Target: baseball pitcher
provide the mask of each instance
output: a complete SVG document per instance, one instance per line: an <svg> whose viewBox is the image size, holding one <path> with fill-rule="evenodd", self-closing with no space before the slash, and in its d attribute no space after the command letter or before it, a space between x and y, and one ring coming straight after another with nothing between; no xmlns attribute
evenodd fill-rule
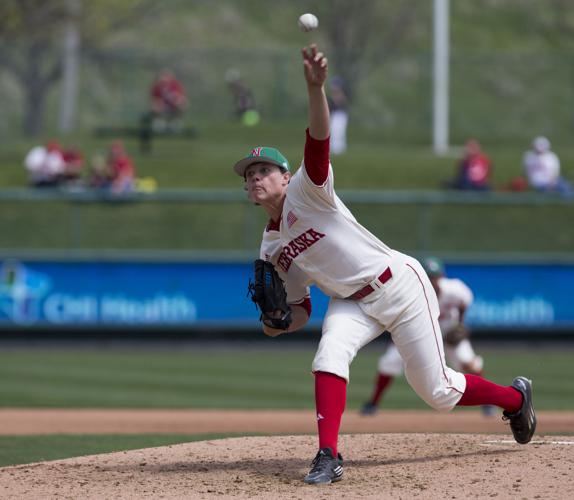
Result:
<svg viewBox="0 0 574 500"><path fill-rule="evenodd" d="M455 371L446 365L440 328L438 300L426 273L418 261L389 247L361 225L335 193L333 169L329 160L329 112L324 86L327 75L327 60L314 44L302 50L303 68L307 90L309 123L301 166L293 174L287 160L277 149L262 146L256 147L234 165L234 172L243 178L249 199L264 209L270 218L262 237L260 260L272 263L282 283L256 265L260 282L252 284L257 289L264 289L274 282L284 287L288 314L276 305L282 302L254 296L262 310L263 330L267 335L274 336L298 330L306 324L311 312L309 285L314 284L331 298L323 323L322 336L312 366L315 379L315 394L319 441L319 449L304 480L307 484L326 484L340 480L343 474L343 460L338 451L338 434L345 405L350 363L361 348L387 329L404 361L406 378L418 395L432 407L441 411L451 411L455 405L495 405L502 408L516 440L522 444L530 441L536 426L530 381L523 377L516 377L510 386L501 386L480 377Z"/></svg>

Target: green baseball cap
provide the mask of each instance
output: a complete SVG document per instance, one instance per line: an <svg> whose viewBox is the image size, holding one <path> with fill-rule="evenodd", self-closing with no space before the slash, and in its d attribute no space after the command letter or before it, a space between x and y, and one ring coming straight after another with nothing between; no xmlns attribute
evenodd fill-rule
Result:
<svg viewBox="0 0 574 500"><path fill-rule="evenodd" d="M423 267L425 271L429 277L438 277L444 275L444 266L441 260L435 257L427 257L423 262Z"/></svg>
<svg viewBox="0 0 574 500"><path fill-rule="evenodd" d="M233 167L235 172L241 177L245 177L245 170L251 165L255 163L267 162L278 166L284 171L289 171L290 167L289 163L285 157L281 153L278 149L269 147L260 146L252 149L250 153L244 158L238 161Z"/></svg>

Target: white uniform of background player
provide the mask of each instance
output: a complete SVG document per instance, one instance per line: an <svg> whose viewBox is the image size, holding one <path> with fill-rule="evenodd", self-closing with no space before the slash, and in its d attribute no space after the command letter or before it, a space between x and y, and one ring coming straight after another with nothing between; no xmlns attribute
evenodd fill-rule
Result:
<svg viewBox="0 0 574 500"><path fill-rule="evenodd" d="M440 314L439 323L445 342L445 356L448 363L453 369L464 373L482 376L483 360L481 356L476 355L468 338L468 331L464 326L464 316L473 299L472 291L461 280L447 278L444 274L444 267L441 261L433 257L429 257L423 262L423 266L429 278L438 298ZM366 415L371 415L375 413L382 397L395 377L402 375L404 368L404 363L400 353L395 345L391 343L384 354L380 358L378 364L378 372L371 397L361 408L361 414ZM484 415L494 415L494 407L488 405L483 407Z"/></svg>
<svg viewBox="0 0 574 500"><path fill-rule="evenodd" d="M335 193L333 171L329 162L329 112L324 86L327 75L327 60L314 46L303 50L303 64L309 102L309 123L303 163L292 177L286 159L274 148L256 147L233 167L235 172L242 177L250 200L264 208L271 218L263 235L260 256L272 262L285 282L289 301L293 306L293 322L287 330L276 330L263 325L264 333L272 336L297 330L306 324L310 309L304 306L309 300L309 286L313 283L331 298L323 323L322 336L312 366L315 377L315 393L320 449L305 480L311 484L322 484L338 480L342 477L342 458L336 454L339 428L346 401L346 386L349 379L349 366L359 350L387 329L404 360L406 378L418 395L432 407L446 412L456 405L496 404L511 412L519 411L523 402L522 390L510 386L502 387L482 379L476 380L446 366L440 326L438 300L427 275L418 261L390 248L360 224Z"/></svg>
<svg viewBox="0 0 574 500"><path fill-rule="evenodd" d="M458 327L461 320L460 311L469 307L473 299L473 293L461 280L442 277L437 280L440 291L438 297L440 313L439 324L443 334ZM469 339L463 339L455 346L445 343L445 353L448 364L455 370L470 373L481 373L483 366L483 358L475 354ZM390 375L394 377L402 375L404 368L404 363L397 348L392 343L379 359L378 368L379 373Z"/></svg>

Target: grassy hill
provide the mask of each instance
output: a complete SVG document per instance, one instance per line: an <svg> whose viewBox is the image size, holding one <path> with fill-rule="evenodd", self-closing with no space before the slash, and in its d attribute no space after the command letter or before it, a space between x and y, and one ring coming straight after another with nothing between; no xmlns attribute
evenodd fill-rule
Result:
<svg viewBox="0 0 574 500"><path fill-rule="evenodd" d="M0 223L4 249L42 248L147 249L177 250L256 249L265 219L263 211L244 203L117 203L81 204L62 201L34 203L0 201L2 212ZM362 223L391 246L404 251L528 252L551 251L571 252L574 247L574 234L567 230L574 215L574 203L554 205L458 205L394 204L381 206L369 203L353 203L351 208ZM304 137L304 119L296 122L244 128L237 124L211 125L200 129L200 136L190 140L167 138L157 140L151 155L142 155L135 140L127 140L128 151L134 156L139 176L156 178L160 188L231 189L241 194L242 182L231 170L233 163L256 145L276 145L286 154L295 168L300 162ZM441 181L453 175L457 157L436 157L425 147L378 144L368 135L351 131L349 153L332 159L338 192L346 190L419 190L440 189ZM21 163L28 143L15 143L0 151L0 186L20 187L26 185L26 175ZM494 161L494 179L499 190L512 177L520 172L521 149L508 147L488 149ZM108 141L78 136L76 140L88 157L98 151L104 151ZM572 177L574 149L560 151L566 172Z"/></svg>
<svg viewBox="0 0 574 500"><path fill-rule="evenodd" d="M278 1L270 3L260 0L218 0L216 10L210 2L162 1L154 16L116 32L100 44L97 61L83 57L78 125L73 135L62 138L57 130L59 95L56 87L50 96L46 134L31 141L18 137L22 97L7 74L0 73L0 182L0 187L25 187L27 177L21 162L27 150L36 143L55 136L67 145L79 147L88 159L96 153L104 153L109 141L94 136L96 126L134 126L146 105L148 86L156 70L171 65L186 85L191 105L185 121L199 130L196 139L158 139L150 156L141 154L135 139L125 138L129 153L134 157L139 176L156 178L160 188L241 188L241 182L231 171L231 164L255 145L277 145L295 166L300 162L306 122L306 102L298 49L312 40L321 43L331 60L333 74L341 69L334 43L327 35L329 22L337 21L346 2ZM534 0L458 0L451 3L451 155L436 158L430 150L432 130L431 85L432 3L376 1L364 50L356 56L364 58L350 109L349 153L334 159L337 189L403 190L440 189L443 181L453 175L460 147L469 136L478 138L494 162L494 183L498 191L521 172L521 157L535 135L547 134L560 157L564 176L574 182L574 148L571 143L573 98L571 66L574 18L574 6L566 2L538 2ZM99 248L160 248L165 249L230 248L239 245L255 249L257 237L244 238L247 225L255 236L264 218L243 206L168 205L148 204L70 206L66 203L28 204L0 201L3 216L0 220L4 248L68 248L76 245ZM573 251L574 235L567 229L574 214L572 205L504 207L454 206L379 206L358 204L352 207L366 226L398 249L415 250L422 231L432 236L429 251ZM231 66L238 69L255 94L263 119L257 127L244 128L232 119L231 98L223 75ZM305 10L317 13L322 24L311 36L300 33L296 27L296 17ZM347 39L349 50L359 46L361 33L354 32ZM215 223L218 234L208 231L210 241L200 237ZM119 230L109 231L111 218Z"/></svg>
<svg viewBox="0 0 574 500"><path fill-rule="evenodd" d="M209 122L198 124L198 137L190 139L176 138L159 138L154 140L152 154L141 154L137 139L124 138L128 151L135 161L139 176L151 176L157 179L160 188L240 188L241 182L230 168L238 158L247 154L253 146L270 145L280 148L295 168L302 159L307 114L302 113L300 117L287 121L269 123L264 121L255 127L244 127L234 122L219 123ZM429 145L407 145L379 137L376 131L351 123L349 127L348 152L333 159L338 189L440 189L443 181L454 174L458 159L462 151L460 143L453 145L450 155L434 156ZM521 174L522 154L531 146L527 144L484 145L485 151L493 161L493 179L496 189L502 190L511 178ZM22 140L0 146L0 187L21 187L26 185L26 173L22 163L26 152L38 141ZM105 154L110 141L86 133L63 140L65 145L75 146L83 151L88 161L95 153ZM574 146L555 147L562 163L562 173L574 181Z"/></svg>

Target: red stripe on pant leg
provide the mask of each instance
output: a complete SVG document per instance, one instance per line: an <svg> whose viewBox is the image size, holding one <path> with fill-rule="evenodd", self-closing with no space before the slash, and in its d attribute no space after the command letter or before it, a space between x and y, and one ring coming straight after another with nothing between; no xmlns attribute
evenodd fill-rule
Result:
<svg viewBox="0 0 574 500"><path fill-rule="evenodd" d="M325 372L315 372L315 393L317 417L319 440L319 447L322 448L328 447L332 449L334 456L337 456L337 447L338 437L342 415L344 411L346 403L346 392L347 384L346 380L333 374Z"/></svg>
<svg viewBox="0 0 574 500"><path fill-rule="evenodd" d="M522 394L517 390L509 386L501 386L479 376L470 374L465 374L466 382L466 387L465 391L457 405L464 406L493 405L499 406L509 412L513 413L519 410L522 405Z"/></svg>
<svg viewBox="0 0 574 500"><path fill-rule="evenodd" d="M426 301L430 319L433 330L437 350L441 364L442 369L444 378L448 383L448 378L446 374L445 367L443 363L442 357L440 353L440 348L437 336L435 325L433 319L429 301L424 285L418 273L410 264L405 264L413 271L417 277L423 289L424 296ZM452 389L456 390L459 392L456 388L452 387Z"/></svg>

